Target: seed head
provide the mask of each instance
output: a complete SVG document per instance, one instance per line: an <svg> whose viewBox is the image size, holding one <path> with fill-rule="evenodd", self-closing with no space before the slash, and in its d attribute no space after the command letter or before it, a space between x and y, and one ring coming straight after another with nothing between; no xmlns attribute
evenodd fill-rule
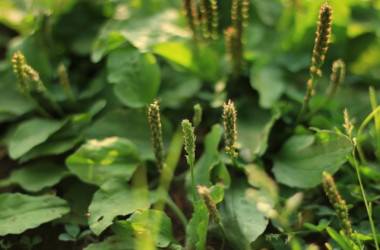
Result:
<svg viewBox="0 0 380 250"><path fill-rule="evenodd" d="M325 3L320 8L318 24L316 34L315 42L312 55L312 61L310 69L310 74L315 77L322 75L321 68L325 60L326 54L328 50L329 43L332 29L332 10L331 6Z"/></svg>
<svg viewBox="0 0 380 250"><path fill-rule="evenodd" d="M240 29L241 29L242 32L242 28L248 25L249 15L249 0L232 0L231 13L231 17L232 23L235 28Z"/></svg>
<svg viewBox="0 0 380 250"><path fill-rule="evenodd" d="M223 121L224 129L225 149L226 153L230 155L230 157L235 158L237 157L237 114L234 103L230 100L226 103L224 103L223 108Z"/></svg>
<svg viewBox="0 0 380 250"><path fill-rule="evenodd" d="M194 128L189 120L186 119L181 122L182 127L184 142L184 148L186 152L186 156L187 162L191 169L192 167L193 169L195 162L195 142L196 138L194 132Z"/></svg>
<svg viewBox="0 0 380 250"><path fill-rule="evenodd" d="M160 115L160 108L159 103L156 99L152 104L149 105L148 110L148 120L151 133L151 139L158 169L161 171L163 169L164 165L164 154L162 134L162 127Z"/></svg>
<svg viewBox="0 0 380 250"><path fill-rule="evenodd" d="M332 69L331 80L332 84L338 86L344 82L345 77L346 69L344 61L340 59L333 62Z"/></svg>
<svg viewBox="0 0 380 250"><path fill-rule="evenodd" d="M210 191L206 186L198 185L197 187L197 191L200 196L204 201L211 217L214 221L215 223L219 224L220 222L220 216L218 211L216 205L211 196Z"/></svg>
<svg viewBox="0 0 380 250"><path fill-rule="evenodd" d="M344 109L344 122L343 126L345 129L347 136L352 139L352 132L354 127L352 123L347 109Z"/></svg>
<svg viewBox="0 0 380 250"><path fill-rule="evenodd" d="M330 203L334 208L341 223L344 231L347 236L350 237L352 236L353 232L350 219L349 218L348 208L346 202L341 196L336 186L335 182L333 178L329 173L325 172L323 174L323 186L325 193L328 198Z"/></svg>
<svg viewBox="0 0 380 250"><path fill-rule="evenodd" d="M345 69L345 64L341 59L334 61L332 67L332 71L330 77L330 85L327 92L327 96L331 99L336 93L340 85L344 82L345 76L346 71L345 73L346 67Z"/></svg>
<svg viewBox="0 0 380 250"><path fill-rule="evenodd" d="M210 0L211 17L210 24L210 28L211 38L215 40L216 39L218 38L218 26L219 22L218 5L217 0Z"/></svg>
<svg viewBox="0 0 380 250"><path fill-rule="evenodd" d="M28 65L24 65L23 67L23 71L27 84L28 89L32 90L33 91L42 92L46 91L46 88L42 82L40 78L39 73L30 66Z"/></svg>
<svg viewBox="0 0 380 250"><path fill-rule="evenodd" d="M239 75L241 71L243 64L243 41L245 28L248 26L249 16L249 0L232 0L231 13L232 27L233 29L228 28L225 33L225 37L227 49L227 52L230 56L233 66L233 71L234 75Z"/></svg>
<svg viewBox="0 0 380 250"><path fill-rule="evenodd" d="M199 17L197 8L195 0L183 0L183 4L185 12L187 18L188 24L193 34L194 39L197 40L198 38L199 20L198 22Z"/></svg>
<svg viewBox="0 0 380 250"><path fill-rule="evenodd" d="M13 70L17 78L20 90L24 92L27 92L27 88L26 77L24 73L23 68L26 64L26 60L25 57L21 51L16 51L13 55L11 60L12 64Z"/></svg>
<svg viewBox="0 0 380 250"><path fill-rule="evenodd" d="M229 60L232 65L233 74L236 76L240 74L243 63L242 46L242 42L241 37L235 27L231 26L226 29L224 33L225 39L225 43L227 55Z"/></svg>

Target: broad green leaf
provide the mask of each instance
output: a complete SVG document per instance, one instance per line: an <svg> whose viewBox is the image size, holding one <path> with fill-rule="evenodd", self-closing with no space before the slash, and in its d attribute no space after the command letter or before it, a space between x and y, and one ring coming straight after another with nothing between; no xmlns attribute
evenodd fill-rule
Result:
<svg viewBox="0 0 380 250"><path fill-rule="evenodd" d="M85 248L83 249L86 250L136 250L135 248L133 239L124 237L122 236L111 236L102 241L103 242L92 243Z"/></svg>
<svg viewBox="0 0 380 250"><path fill-rule="evenodd" d="M184 38L190 37L190 33L176 24L179 16L179 11L172 9L168 9L156 14L142 19L137 18L128 20L112 20L105 24L101 32L100 39L104 39L107 33L119 32L134 46L140 50L146 51L156 44L168 41L172 39L181 37ZM96 44L101 42L97 40Z"/></svg>
<svg viewBox="0 0 380 250"><path fill-rule="evenodd" d="M275 103L279 99L283 93L285 89L285 83L283 73L278 67L268 66L260 67L252 67L250 78L250 82L252 87L258 91L260 96L259 101L260 106L264 108L271 108Z"/></svg>
<svg viewBox="0 0 380 250"><path fill-rule="evenodd" d="M0 194L0 236L4 236L8 234L19 234L28 229L35 228L42 224L58 218L69 212L69 208L64 200L52 195L34 196L30 196L17 193L6 193L4 194Z"/></svg>
<svg viewBox="0 0 380 250"><path fill-rule="evenodd" d="M247 186L241 183L233 185L230 189L226 191L224 201L220 209L223 225L224 225L227 239L234 248L232 249L247 250L251 249L250 244L258 238L266 229L268 222L264 215L257 210L255 200L251 199L247 196Z"/></svg>
<svg viewBox="0 0 380 250"><path fill-rule="evenodd" d="M83 139L82 136L78 135L77 137L73 137L58 139L53 139L46 142L35 147L28 152L20 158L20 162L25 162L38 157L45 156L58 155L63 153L66 152L71 149L75 146Z"/></svg>
<svg viewBox="0 0 380 250"><path fill-rule="evenodd" d="M183 41L169 41L171 42L162 43L158 44L153 47L153 52L161 56L169 61L186 69L192 70L196 70L195 69L193 52L190 44Z"/></svg>
<svg viewBox="0 0 380 250"><path fill-rule="evenodd" d="M172 41L170 42L158 44L153 47L153 52L161 56L166 59L170 62L183 68L193 73L194 73L202 79L210 81L216 81L221 74L220 70L220 66L219 62L221 61L217 53L208 46L199 46L195 48L191 42L177 41Z"/></svg>
<svg viewBox="0 0 380 250"><path fill-rule="evenodd" d="M121 177L128 181L135 171L139 162L138 152L133 143L126 139L117 137L110 137L102 140L90 140L79 148L77 151L67 158L66 163L70 171L83 181L90 184L101 185L113 177Z"/></svg>
<svg viewBox="0 0 380 250"><path fill-rule="evenodd" d="M155 249L155 247L163 248L167 248L171 243L175 241L173 237L172 224L170 219L164 212L157 210L145 210L141 211L139 210L132 214L132 216L125 221L118 221L115 226L121 227L126 230L128 234L131 234L131 237L135 238L135 245L136 249Z"/></svg>
<svg viewBox="0 0 380 250"><path fill-rule="evenodd" d="M207 234L209 219L209 214L206 206L202 200L194 202L194 209L191 220L189 222L186 229L186 233L187 237L186 242L186 249L205 250L206 248Z"/></svg>
<svg viewBox="0 0 380 250"><path fill-rule="evenodd" d="M93 124L85 133L87 138L92 138L101 139L113 136L123 137L128 139L136 145L143 159L153 159L154 155L152 149L150 137L150 132L146 112L134 109L128 110L117 109L108 112L108 113ZM171 137L171 127L167 119L162 116L162 127L164 140Z"/></svg>
<svg viewBox="0 0 380 250"><path fill-rule="evenodd" d="M271 132L272 128L275 123L280 117L279 112L274 111L274 113L269 112L253 106L248 107L244 106L239 109L238 130L239 132L238 139L241 145L241 155L248 160L261 156L266 152L268 145L268 139Z"/></svg>
<svg viewBox="0 0 380 250"><path fill-rule="evenodd" d="M29 120L25 121L18 125L14 133L10 136L9 140L8 145L9 154L12 159L16 159L22 156L28 152L36 146L44 142L53 134L63 127L65 121L50 120L41 118L34 118Z"/></svg>
<svg viewBox="0 0 380 250"><path fill-rule="evenodd" d="M47 187L51 187L58 183L62 179L70 174L64 167L65 166L60 166L53 163L45 162L38 162L32 164L26 165L19 169L13 170L8 178L0 181L0 186L16 184L26 190L30 192L37 192Z"/></svg>
<svg viewBox="0 0 380 250"><path fill-rule="evenodd" d="M97 236L113 223L113 219L117 216L126 216L140 209L148 209L150 205L150 197L144 197L144 191L139 188L133 188L128 185L127 181L119 179L112 179L102 185L98 191L94 194L93 199L89 207L89 214L90 212L89 223L90 228Z"/></svg>
<svg viewBox="0 0 380 250"><path fill-rule="evenodd" d="M108 57L107 64L108 75L107 78L110 83L114 84L114 90L115 94L123 104L132 107L142 107L152 102L157 95L161 79L160 69L153 54L145 53L143 54L136 50L128 48L121 48L111 52Z"/></svg>
<svg viewBox="0 0 380 250"><path fill-rule="evenodd" d="M326 171L332 174L336 172L342 164L346 161L348 156L351 152L353 146L350 140L344 135L328 131L320 130L314 135L295 135L288 139L277 156L274 163L273 171L277 181L292 187L307 188L313 187L321 183L322 179L322 173Z"/></svg>
<svg viewBox="0 0 380 250"><path fill-rule="evenodd" d="M111 32L103 34L100 35L95 42L92 49L91 60L95 63L99 62L104 56L105 55L124 44L126 41L125 37L119 32L115 31L111 31Z"/></svg>
<svg viewBox="0 0 380 250"><path fill-rule="evenodd" d="M186 74L182 72L178 72L168 67L165 67L162 73L162 84L160 90L159 99L162 108L167 107L179 109L186 103L189 99L197 94L201 87L201 81L195 76Z"/></svg>

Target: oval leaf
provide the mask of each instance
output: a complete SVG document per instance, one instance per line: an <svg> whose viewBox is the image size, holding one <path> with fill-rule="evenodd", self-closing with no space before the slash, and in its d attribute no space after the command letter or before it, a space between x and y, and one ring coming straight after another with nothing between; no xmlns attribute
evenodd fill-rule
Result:
<svg viewBox="0 0 380 250"><path fill-rule="evenodd" d="M128 181L135 171L139 161L138 153L136 147L129 140L116 137L110 137L102 140L90 140L80 148L73 154L67 158L66 163L70 171L83 181L87 183L98 185L102 184L111 178L116 177L121 177Z"/></svg>
<svg viewBox="0 0 380 250"><path fill-rule="evenodd" d="M275 161L273 171L277 180L282 183L292 187L307 188L313 187L321 183L322 179L322 174L325 170L332 174L336 172L339 168L346 160L351 151L353 146L351 142L346 136L329 131L319 131L314 135L297 135L293 136L285 143Z"/></svg>
<svg viewBox="0 0 380 250"><path fill-rule="evenodd" d="M147 209L150 205L149 199L146 199L139 188L131 189L125 180L114 179L106 183L95 193L92 201L89 207L89 214L90 212L89 223L90 229L97 235L104 231L108 226L112 224L113 220L116 216L124 216L132 213L139 209Z"/></svg>
<svg viewBox="0 0 380 250"><path fill-rule="evenodd" d="M221 214L223 225L225 225L226 236L231 245L233 245L235 249L250 249L250 244L258 238L266 229L268 222L264 215L257 210L255 200L249 198L247 194L247 187L242 184L234 185L225 193L225 200L221 209Z"/></svg>
<svg viewBox="0 0 380 250"><path fill-rule="evenodd" d="M65 200L59 198L51 195L37 196L37 197L25 195L17 193L13 194L8 193L0 195L0 237L9 234L19 234L25 231L25 230L37 227L42 224L61 217L63 215L69 212L69 208Z"/></svg>
<svg viewBox="0 0 380 250"><path fill-rule="evenodd" d="M154 56L148 53L141 53L135 49L125 48L120 48L110 53L107 63L108 77L108 81L113 84L115 84L114 89L115 94L123 104L132 107L142 107L150 103L157 96L158 88L159 90L161 76L159 67Z"/></svg>
<svg viewBox="0 0 380 250"><path fill-rule="evenodd" d="M14 184L21 186L25 190L32 192L36 192L41 190L46 187L50 187L55 185L62 179L70 174L63 166L55 165L54 163L46 162L39 162L37 163L28 165L23 167L23 168L12 171L10 177L4 180L0 181L0 186L4 186Z"/></svg>
<svg viewBox="0 0 380 250"><path fill-rule="evenodd" d="M60 129L65 123L65 121L48 120L48 119L35 118L24 122L19 125L11 136L8 144L9 154L12 159L16 159L28 152L36 146L46 141L49 137Z"/></svg>

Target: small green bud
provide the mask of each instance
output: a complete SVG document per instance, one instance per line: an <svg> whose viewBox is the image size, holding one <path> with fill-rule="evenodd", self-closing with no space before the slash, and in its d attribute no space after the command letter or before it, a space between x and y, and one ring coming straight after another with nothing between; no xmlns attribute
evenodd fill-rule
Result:
<svg viewBox="0 0 380 250"><path fill-rule="evenodd" d="M148 119L149 125L151 132L152 143L156 160L156 163L159 170L162 170L164 166L164 154L162 134L162 127L160 115L160 108L159 103L157 100L148 106Z"/></svg>
<svg viewBox="0 0 380 250"><path fill-rule="evenodd" d="M189 120L186 119L182 121L182 128L184 140L184 146L186 153L186 157L188 165L192 168L194 167L195 161L195 144L196 138L194 132L194 128Z"/></svg>
<svg viewBox="0 0 380 250"><path fill-rule="evenodd" d="M331 74L330 79L330 84L329 88L327 92L327 96L330 98L332 98L334 96L338 89L341 84L343 84L343 83L345 79L346 70L345 63L341 60L340 59L333 62Z"/></svg>
<svg viewBox="0 0 380 250"><path fill-rule="evenodd" d="M200 104L196 104L196 106L195 104L193 108L194 110L193 121L194 127L198 127L200 124L202 120L203 110L202 111L202 106Z"/></svg>
<svg viewBox="0 0 380 250"><path fill-rule="evenodd" d="M66 68L64 64L59 64L57 72L58 70L59 81L64 90L64 91L66 95L71 101L75 101L75 96L72 90L70 81L68 73Z"/></svg>

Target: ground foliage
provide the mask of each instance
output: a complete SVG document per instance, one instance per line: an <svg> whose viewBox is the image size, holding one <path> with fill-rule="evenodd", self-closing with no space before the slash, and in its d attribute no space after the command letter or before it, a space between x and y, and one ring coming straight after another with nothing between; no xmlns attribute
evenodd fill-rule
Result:
<svg viewBox="0 0 380 250"><path fill-rule="evenodd" d="M0 249L84 249L88 250L167 249L232 249L236 250L261 249L377 249L380 238L380 109L377 103L377 86L380 82L380 2L376 0L249 0L199 0L197 9L186 7L190 0L1 0L0 6ZM309 72L314 42L323 50L323 40L315 40L319 8L328 3L333 10L332 31L326 58L318 57ZM28 75L17 74L17 63L24 54L27 66L20 70ZM340 75L339 61L344 61L347 70ZM194 11L202 16L195 21ZM307 84L309 78L318 82Z"/></svg>

